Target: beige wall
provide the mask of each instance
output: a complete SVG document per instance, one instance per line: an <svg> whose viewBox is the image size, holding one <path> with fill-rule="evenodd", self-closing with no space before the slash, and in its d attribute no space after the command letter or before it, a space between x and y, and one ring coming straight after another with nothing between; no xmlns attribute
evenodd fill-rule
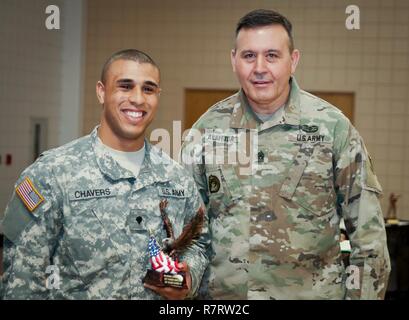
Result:
<svg viewBox="0 0 409 320"><path fill-rule="evenodd" d="M49 149L63 144L78 137L82 131L81 115L83 102L82 91L83 87L82 76L84 69L82 64L83 52L83 33L85 29L83 11L84 2L80 0L56 0L51 2L47 0L0 0L0 157L0 221L3 217L4 210L13 192L13 187L22 170L33 162L34 136L31 130L31 118L46 118L48 125L44 148ZM49 15L44 12L51 3L60 9L60 30L48 30L45 25L45 20ZM5 165L6 154L12 154L12 165Z"/></svg>
<svg viewBox="0 0 409 320"><path fill-rule="evenodd" d="M163 1L157 0L144 1L122 0L88 0L88 11L84 132L88 133L99 120L100 107L95 96L95 83L99 76L101 67L107 57L116 50L133 47L148 52L161 66L163 93L161 97L161 105L157 118L152 127L172 129L172 120L183 120L184 88L238 88L237 83L230 67L229 56L236 22L245 12L259 7L276 9L286 15L294 25L295 45L301 50L302 56L296 75L299 83L305 90L355 92L355 124L365 140L374 160L376 170L385 193L382 203L385 213L387 206L387 198L390 192L400 193L404 196L398 202L398 217L409 219L409 132L407 128L409 121L409 1L403 0L378 1L374 0L353 1L361 10L361 30L349 31L345 28L345 9L352 1L334 0L330 1L312 0L305 1L191 0Z"/></svg>
<svg viewBox="0 0 409 320"><path fill-rule="evenodd" d="M53 32L45 28L45 9L49 3L44 0L31 1L19 0L0 1L0 154L2 158L0 166L0 219L2 219L4 209L13 191L13 185L23 169L32 162L33 135L30 131L30 117L41 117L48 118L48 147L58 145L60 108L59 110L61 86L61 52L63 45L62 32ZM5 166L5 154L12 154L12 165ZM61 1L52 2L63 9L63 5Z"/></svg>

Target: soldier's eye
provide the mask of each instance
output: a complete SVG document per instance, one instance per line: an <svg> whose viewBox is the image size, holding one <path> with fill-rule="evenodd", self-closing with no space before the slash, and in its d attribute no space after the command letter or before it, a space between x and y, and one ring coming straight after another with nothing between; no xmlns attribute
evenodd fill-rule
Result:
<svg viewBox="0 0 409 320"><path fill-rule="evenodd" d="M253 53L245 53L247 54L243 54L245 55L243 56L246 60L250 60L255 58L255 54Z"/></svg>
<svg viewBox="0 0 409 320"><path fill-rule="evenodd" d="M120 84L120 88L125 90L129 90L132 89L132 85L130 84Z"/></svg>
<svg viewBox="0 0 409 320"><path fill-rule="evenodd" d="M278 58L278 55L274 53L268 53L267 55L267 59L268 61L272 61L277 58Z"/></svg>
<svg viewBox="0 0 409 320"><path fill-rule="evenodd" d="M146 85L142 87L143 92L150 95L151 94L157 93L156 92L157 88L153 86Z"/></svg>

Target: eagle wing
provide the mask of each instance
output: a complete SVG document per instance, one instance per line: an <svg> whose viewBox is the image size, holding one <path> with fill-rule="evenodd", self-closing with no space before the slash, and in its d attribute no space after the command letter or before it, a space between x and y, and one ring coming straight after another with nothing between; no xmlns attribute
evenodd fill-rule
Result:
<svg viewBox="0 0 409 320"><path fill-rule="evenodd" d="M201 206L189 223L185 225L179 237L170 245L171 251L176 251L180 252L184 250L191 244L193 240L197 239L200 235L203 227L204 221L204 215L205 211Z"/></svg>

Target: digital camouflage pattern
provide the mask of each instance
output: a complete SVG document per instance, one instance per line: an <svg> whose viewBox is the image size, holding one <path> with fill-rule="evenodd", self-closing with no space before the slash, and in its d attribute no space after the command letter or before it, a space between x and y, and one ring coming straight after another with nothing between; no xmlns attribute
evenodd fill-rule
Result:
<svg viewBox="0 0 409 320"><path fill-rule="evenodd" d="M371 160L365 148L362 138L346 117L332 105L300 89L295 80L291 78L291 92L286 105L277 111L273 118L263 123L252 111L242 90L214 105L197 121L182 147L182 161L194 177L208 210L212 240L212 260L201 287L201 297L220 299L370 299L383 298L386 290L390 267L383 217L378 199L382 191L374 172ZM346 287L349 275L342 261L339 242L341 217L345 222L352 248L350 264L359 268L359 285ZM253 152L250 163L228 161L249 150ZM240 134L244 132L242 140L247 140L247 146L240 145ZM245 165L251 168L251 173L245 173ZM215 154L213 163L210 153Z"/></svg>
<svg viewBox="0 0 409 320"><path fill-rule="evenodd" d="M159 208L160 199L168 199L167 213L173 225L176 236L181 233L184 224L189 222L198 209L203 204L193 180L185 169L145 141L145 158L137 177L116 163L101 143L97 143L97 127L91 134L58 148L46 152L33 164L23 172L16 185L28 176L45 200L31 213L15 192L7 207L3 224L5 238L4 253L3 299L162 299L159 295L143 287L142 279L150 267L148 245L150 230L160 243L166 236ZM192 279L192 291L196 292L208 261L205 252L209 243L208 230L206 221L201 238L191 245L180 260L189 263ZM50 265L57 267L59 272L59 289L47 289L46 282L50 274L45 272Z"/></svg>

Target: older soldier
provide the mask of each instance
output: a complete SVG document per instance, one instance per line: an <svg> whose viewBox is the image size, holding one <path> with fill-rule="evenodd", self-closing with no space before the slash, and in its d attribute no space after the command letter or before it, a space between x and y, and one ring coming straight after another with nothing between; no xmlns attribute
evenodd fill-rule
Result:
<svg viewBox="0 0 409 320"><path fill-rule="evenodd" d="M182 160L192 173L208 209L214 256L202 287L204 297L220 299L373 299L384 297L390 268L383 217L378 199L381 190L363 141L358 132L338 109L326 102L300 89L293 75L299 59L299 51L294 49L290 22L279 13L267 10L256 10L244 16L237 25L235 47L231 53L231 62L241 86L239 92L214 105L197 121L182 148ZM351 266L347 270L342 262L339 242L341 217L345 220L346 228L352 247L350 259ZM249 150L253 151L249 162L244 161Z"/></svg>
<svg viewBox="0 0 409 320"><path fill-rule="evenodd" d="M46 152L22 173L15 186L15 191L7 207L3 224L5 238L4 255L3 298L8 299L157 299L161 298L182 299L196 292L208 260L205 253L208 242L206 222L199 240L193 243L182 258L186 262L182 266L187 272L188 289L144 287L142 279L150 266L148 245L151 233L159 242L166 237L159 207L161 199L166 199L168 203L166 210L176 235L181 233L184 223L189 222L202 203L194 182L185 169L149 144L144 138L145 130L154 118L158 107L160 88L160 74L157 66L152 59L142 52L131 49L115 53L106 63L96 89L99 101L103 106L100 126L96 127L91 134L60 147Z"/></svg>

